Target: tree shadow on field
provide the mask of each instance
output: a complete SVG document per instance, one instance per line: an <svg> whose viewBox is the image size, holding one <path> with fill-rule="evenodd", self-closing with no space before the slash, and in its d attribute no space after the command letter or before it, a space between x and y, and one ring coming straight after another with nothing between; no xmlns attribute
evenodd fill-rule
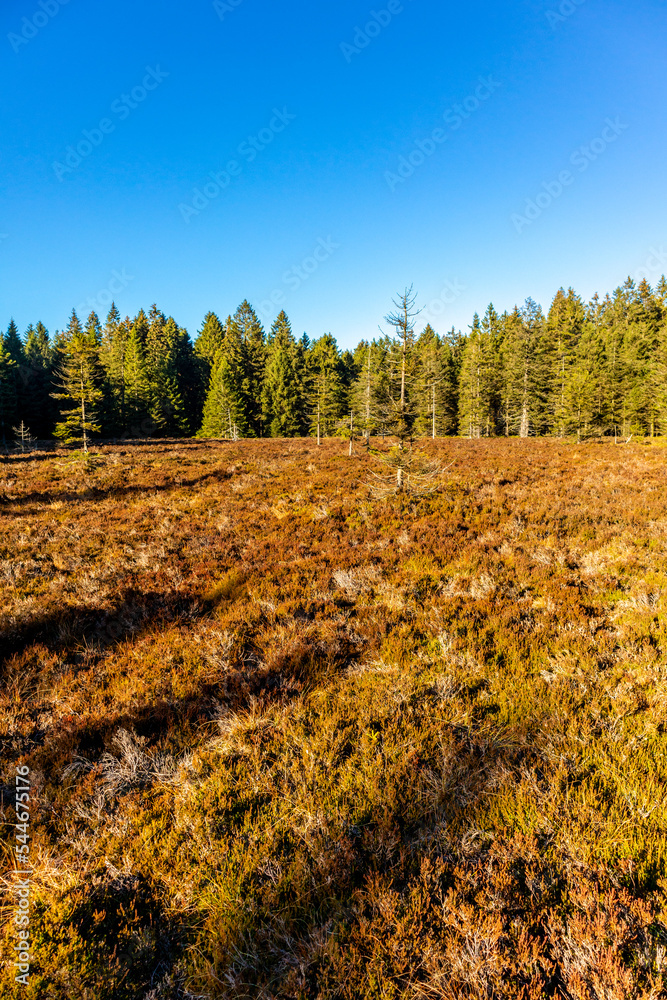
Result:
<svg viewBox="0 0 667 1000"><path fill-rule="evenodd" d="M165 626L179 620L191 620L202 615L204 606L198 598L177 593L148 593L128 589L112 609L103 607L51 608L45 613L26 622L0 630L0 665L5 664L12 657L25 651L33 644L40 644L57 653L73 652L84 647L102 652L140 633L148 626Z"/></svg>
<svg viewBox="0 0 667 1000"><path fill-rule="evenodd" d="M191 479L180 479L160 484L137 484L130 486L112 486L107 489L102 489L92 486L81 492L70 491L64 492L32 492L16 498L9 498L0 494L0 516L5 515L11 516L16 512L14 508L22 508L29 503L40 505L56 503L80 504L103 501L107 499L121 499L141 494L163 493L177 489L196 487L211 481L223 482L232 478L233 474L219 469ZM30 510L22 510L22 514L34 514L40 512L40 507Z"/></svg>

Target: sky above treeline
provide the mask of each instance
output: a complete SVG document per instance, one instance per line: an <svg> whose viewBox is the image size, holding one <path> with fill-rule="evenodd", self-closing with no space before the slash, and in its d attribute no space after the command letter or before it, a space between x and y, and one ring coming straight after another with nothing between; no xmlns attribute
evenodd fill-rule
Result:
<svg viewBox="0 0 667 1000"><path fill-rule="evenodd" d="M105 315L112 296L123 316L155 302L195 336L208 309L224 317L247 297L267 327L283 307L297 335L332 332L343 348L375 335L396 291L413 283L427 320L440 332L468 326L476 309L510 309L530 295L546 308L558 287L572 286L585 297L612 290L630 275L655 283L667 269L667 201L664 196L667 108L665 44L667 5L663 0L476 0L462 5L422 0L323 0L281 5L269 0L94 0L5 0L0 9L1 128L0 167L0 326L43 321L51 331L64 326L72 307Z"/></svg>

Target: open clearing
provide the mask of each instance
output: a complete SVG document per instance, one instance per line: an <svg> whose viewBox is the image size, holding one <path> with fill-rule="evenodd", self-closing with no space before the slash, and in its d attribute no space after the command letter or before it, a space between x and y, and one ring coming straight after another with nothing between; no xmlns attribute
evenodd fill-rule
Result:
<svg viewBox="0 0 667 1000"><path fill-rule="evenodd" d="M5 872L10 881L14 835L13 782L17 765L29 765L35 796L31 818L33 963L29 987L15 987L12 968L5 964L0 995L28 1000L232 997L368 1000L432 997L616 1000L667 996L667 799L666 724L667 452L658 446L449 439L422 446L447 469L437 494L374 499L368 488L370 460L360 446L351 460L342 441L155 442L104 447L91 469L69 461L66 452L13 457L0 471L2 681L0 698Z"/></svg>

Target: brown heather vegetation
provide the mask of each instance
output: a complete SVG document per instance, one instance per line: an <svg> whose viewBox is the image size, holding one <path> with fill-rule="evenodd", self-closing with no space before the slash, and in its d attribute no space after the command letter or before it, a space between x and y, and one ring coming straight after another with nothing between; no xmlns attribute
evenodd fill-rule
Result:
<svg viewBox="0 0 667 1000"><path fill-rule="evenodd" d="M16 764L29 764L36 793L32 820L34 961L29 987L16 987L5 963L0 996L30 1000L171 1000L196 997L379 1000L438 998L621 1000L667 997L667 634L667 453L660 446L493 440L428 442L423 449L448 468L438 492L422 497L372 495L366 454L348 459L344 442L272 441L227 443L157 442L100 448L100 458L83 467L64 452L14 457L0 469L3 841L7 874L14 842L13 777Z"/></svg>

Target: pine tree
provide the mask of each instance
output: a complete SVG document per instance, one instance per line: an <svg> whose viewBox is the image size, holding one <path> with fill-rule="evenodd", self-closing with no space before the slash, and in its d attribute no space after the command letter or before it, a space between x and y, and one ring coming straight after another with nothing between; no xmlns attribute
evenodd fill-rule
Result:
<svg viewBox="0 0 667 1000"><path fill-rule="evenodd" d="M15 381L15 364L4 344L4 339L0 339L0 429L3 450L7 453L8 439L12 425L11 421L16 408Z"/></svg>
<svg viewBox="0 0 667 1000"><path fill-rule="evenodd" d="M298 369L297 350L289 321L285 313L281 311L271 329L266 371L262 395L263 420L272 437L294 437L299 435L302 429L304 406Z"/></svg>
<svg viewBox="0 0 667 1000"><path fill-rule="evenodd" d="M49 340L48 332L42 323L38 322L34 328L30 326L26 332L24 350L26 366L30 374L25 387L24 411L25 421L39 439L48 438L52 433L57 417L57 406L50 394L53 387L53 350Z"/></svg>
<svg viewBox="0 0 667 1000"><path fill-rule="evenodd" d="M264 432L262 409L262 392L266 359L266 341L264 329L251 305L245 299L238 308L232 318L229 328L236 342L242 345L244 372L242 393L246 416L245 420L246 434L257 437L262 437Z"/></svg>
<svg viewBox="0 0 667 1000"><path fill-rule="evenodd" d="M500 423L504 434L517 434L521 437L546 433L550 423L549 406L552 387L552 373L551 360L544 334L544 317L541 309L531 298L520 311L516 306L512 313L501 316L502 339L499 350L501 363L499 383Z"/></svg>
<svg viewBox="0 0 667 1000"><path fill-rule="evenodd" d="M25 390L29 375L29 370L26 365L25 360L24 346L15 323L11 318L7 331L2 338L3 348L12 363L7 375L9 382L6 405L8 409L8 418L10 422L10 426L22 419L25 402Z"/></svg>
<svg viewBox="0 0 667 1000"><path fill-rule="evenodd" d="M551 433L561 436L566 432L566 425L572 416L566 401L566 390L582 333L586 316L583 304L571 287L566 294L561 287L554 298L545 321L545 348L548 353L551 372L550 412L549 429Z"/></svg>
<svg viewBox="0 0 667 1000"><path fill-rule="evenodd" d="M203 437L226 438L248 437L251 430L248 403L249 397L248 387L249 377L248 350L244 337L243 325L229 317L226 326L226 336L216 355L203 412L202 425L198 434Z"/></svg>
<svg viewBox="0 0 667 1000"><path fill-rule="evenodd" d="M393 300L394 311L385 317L385 321L395 330L394 336L391 340L388 360L389 374L389 395L393 411L392 428L399 440L399 448L402 449L406 440L412 439L417 412L415 399L418 361L415 349L415 320L421 311L415 307L416 297L411 286Z"/></svg>
<svg viewBox="0 0 667 1000"><path fill-rule="evenodd" d="M136 437L149 436L153 429L153 424L150 418L150 411L152 396L150 387L143 339L141 333L141 325L135 322L131 328L124 348L124 433Z"/></svg>
<svg viewBox="0 0 667 1000"><path fill-rule="evenodd" d="M331 436L334 432L338 422L346 408L340 353L335 340L331 334L325 334L312 343L306 357L306 366L309 374L307 399L310 415L310 433L315 433L319 444L321 436Z"/></svg>
<svg viewBox="0 0 667 1000"><path fill-rule="evenodd" d="M375 340L371 342L361 341L354 353L354 364L357 374L350 390L349 397L357 425L361 430L366 440L366 445L370 450L370 438L382 428L382 402L387 393L383 378L386 367L386 350L383 344Z"/></svg>
<svg viewBox="0 0 667 1000"><path fill-rule="evenodd" d="M216 355L223 343L226 331L215 312L207 312L202 327L194 343L195 355L208 364L209 374L212 369Z"/></svg>
<svg viewBox="0 0 667 1000"><path fill-rule="evenodd" d="M100 351L100 361L105 373L105 397L101 406L103 423L112 433L116 434L125 430L127 421L126 404L126 382L125 359L127 339L129 334L129 324L123 324L116 305L112 301L101 336Z"/></svg>
<svg viewBox="0 0 667 1000"><path fill-rule="evenodd" d="M246 413L241 395L238 390L238 381L228 355L222 347L218 353L212 372L209 389L204 407L202 426L197 436L208 438L227 438L235 440L240 436L245 436L247 429Z"/></svg>
<svg viewBox="0 0 667 1000"><path fill-rule="evenodd" d="M211 375L216 355L223 343L225 335L225 328L214 312L208 312L205 317L200 331L194 342L194 351L198 385L196 415L200 424L204 406L210 384Z"/></svg>
<svg viewBox="0 0 667 1000"><path fill-rule="evenodd" d="M496 343L497 332L487 323L486 329L480 322L479 317L476 313L469 334L463 347L459 383L458 413L459 417L459 433L472 439L490 435L496 431L496 414L500 404L499 379L499 350Z"/></svg>
<svg viewBox="0 0 667 1000"><path fill-rule="evenodd" d="M186 331L182 330L171 316L168 320L154 304L149 313L145 344L145 358L150 397L149 416L154 432L172 436L192 434L190 416L194 409L193 397L196 393L196 379L193 348Z"/></svg>
<svg viewBox="0 0 667 1000"><path fill-rule="evenodd" d="M88 452L88 442L91 434L99 432L100 427L95 415L95 407L103 397L100 387L102 374L99 358L99 344L93 324L84 332L75 311L73 310L63 346L64 361L57 373L61 391L53 394L55 398L70 404L61 410L61 418L54 433L66 443L82 442L84 454Z"/></svg>

